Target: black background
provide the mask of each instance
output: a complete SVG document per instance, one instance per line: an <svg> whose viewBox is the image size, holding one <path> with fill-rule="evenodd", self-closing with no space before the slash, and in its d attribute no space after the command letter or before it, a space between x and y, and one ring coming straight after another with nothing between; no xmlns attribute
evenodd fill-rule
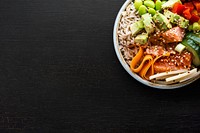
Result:
<svg viewBox="0 0 200 133"><path fill-rule="evenodd" d="M200 124L200 90L198 81L186 87L174 90L161 90L150 88L134 80L123 68L118 60L114 50L112 37L113 27L116 15L125 0L0 0L0 132L23 133L42 133L46 132L55 133L70 133L72 132L101 133L112 132L110 133L161 131L159 132L182 131L187 132L198 131Z"/></svg>

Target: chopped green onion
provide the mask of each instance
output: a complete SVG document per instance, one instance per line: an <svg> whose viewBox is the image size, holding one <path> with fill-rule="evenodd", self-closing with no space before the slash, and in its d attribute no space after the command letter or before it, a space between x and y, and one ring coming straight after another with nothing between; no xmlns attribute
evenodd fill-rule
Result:
<svg viewBox="0 0 200 133"><path fill-rule="evenodd" d="M180 53L185 49L185 46L183 44L179 43L175 48L176 51Z"/></svg>

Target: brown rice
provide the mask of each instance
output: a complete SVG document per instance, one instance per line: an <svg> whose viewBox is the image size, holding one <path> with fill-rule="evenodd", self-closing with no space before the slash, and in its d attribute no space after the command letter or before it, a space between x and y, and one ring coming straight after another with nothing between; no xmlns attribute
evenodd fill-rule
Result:
<svg viewBox="0 0 200 133"><path fill-rule="evenodd" d="M123 56L123 57L128 64L129 64L133 56L137 53L137 49L133 49L132 50L131 45L134 45L134 38L131 34L130 25L137 21L141 19L136 10L132 1L126 8L125 11L122 12L121 17L121 18L118 29L118 38L119 42L120 50Z"/></svg>

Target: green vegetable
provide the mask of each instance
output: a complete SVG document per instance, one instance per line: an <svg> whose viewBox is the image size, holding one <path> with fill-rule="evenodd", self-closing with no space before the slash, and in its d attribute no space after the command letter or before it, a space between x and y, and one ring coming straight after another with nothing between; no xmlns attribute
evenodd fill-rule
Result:
<svg viewBox="0 0 200 133"><path fill-rule="evenodd" d="M173 7L175 3L180 2L181 4L181 1L179 0L169 0L161 6L162 9L171 8Z"/></svg>
<svg viewBox="0 0 200 133"><path fill-rule="evenodd" d="M148 34L153 33L155 29L155 25L152 20L152 16L148 13L147 13L143 15L142 14L142 18L144 26L145 29Z"/></svg>
<svg viewBox="0 0 200 133"><path fill-rule="evenodd" d="M154 10L156 9L150 8L148 9L148 13L152 14L150 15L155 15L156 11Z"/></svg>
<svg viewBox="0 0 200 133"><path fill-rule="evenodd" d="M152 1L144 1L144 4L146 7L153 8L155 7L155 3Z"/></svg>
<svg viewBox="0 0 200 133"><path fill-rule="evenodd" d="M158 12L155 12L157 13L153 16L153 20L155 23L159 28L159 29L164 30L166 30L172 28L172 24L171 26L169 19L168 21L167 17L162 14Z"/></svg>
<svg viewBox="0 0 200 133"><path fill-rule="evenodd" d="M156 0L155 7L155 9L160 11L161 10L162 2L160 0Z"/></svg>
<svg viewBox="0 0 200 133"><path fill-rule="evenodd" d="M182 28L187 29L189 25L189 20L185 19L184 17L180 17L180 19L178 21L178 26L180 26Z"/></svg>
<svg viewBox="0 0 200 133"><path fill-rule="evenodd" d="M141 20L140 20L136 22L131 25L130 28L132 35L135 35L141 31L144 27L143 21Z"/></svg>
<svg viewBox="0 0 200 133"><path fill-rule="evenodd" d="M143 15L143 14L147 13L147 9L146 6L142 5L140 6L138 12L139 10L139 15Z"/></svg>
<svg viewBox="0 0 200 133"><path fill-rule="evenodd" d="M193 31L195 32L199 32L200 30L200 24L199 26L198 22L194 22L193 25Z"/></svg>
<svg viewBox="0 0 200 133"><path fill-rule="evenodd" d="M188 30L191 31L193 30L193 25L189 25Z"/></svg>
<svg viewBox="0 0 200 133"><path fill-rule="evenodd" d="M137 36L136 37L134 41L137 43L142 44L143 44L147 43L148 35L147 33L142 33L144 34L141 34Z"/></svg>
<svg viewBox="0 0 200 133"><path fill-rule="evenodd" d="M180 53L184 50L186 46L180 43L175 47L175 50Z"/></svg>
<svg viewBox="0 0 200 133"><path fill-rule="evenodd" d="M143 4L142 0L135 0L134 5L137 10L139 10L139 8L142 4L143 6Z"/></svg>
<svg viewBox="0 0 200 133"><path fill-rule="evenodd" d="M177 25L182 28L187 28L189 24L189 20L188 20L183 17L168 10L165 10L164 13L164 15L168 18L170 22Z"/></svg>
<svg viewBox="0 0 200 133"><path fill-rule="evenodd" d="M182 42L182 44L186 46L186 49L192 53L193 55L193 63L195 66L199 66L200 64L200 46L196 44L195 43L193 40L189 39L184 39Z"/></svg>
<svg viewBox="0 0 200 133"><path fill-rule="evenodd" d="M191 33L187 33L185 36L185 38L193 40L194 42L200 46L200 35L198 34L197 34L190 32Z"/></svg>

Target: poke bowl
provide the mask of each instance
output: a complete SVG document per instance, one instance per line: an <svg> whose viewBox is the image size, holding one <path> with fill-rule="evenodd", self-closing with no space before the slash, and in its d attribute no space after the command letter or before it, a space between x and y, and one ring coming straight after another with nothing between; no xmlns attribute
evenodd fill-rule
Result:
<svg viewBox="0 0 200 133"><path fill-rule="evenodd" d="M158 0L127 0L122 6L116 18L113 31L113 39L115 52L121 64L128 73L135 79L143 84L153 88L164 89L174 89L183 87L192 83L200 78L200 30L200 5L200 1L193 0L189 1L173 0L164 1ZM187 13L191 13L189 17Z"/></svg>

